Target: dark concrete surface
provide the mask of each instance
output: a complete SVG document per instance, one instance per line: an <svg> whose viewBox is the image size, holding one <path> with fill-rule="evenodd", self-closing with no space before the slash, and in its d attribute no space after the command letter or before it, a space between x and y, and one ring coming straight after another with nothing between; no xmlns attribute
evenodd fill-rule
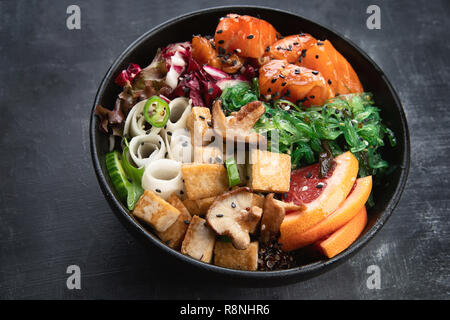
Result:
<svg viewBox="0 0 450 320"><path fill-rule="evenodd" d="M159 299L182 298L205 299L364 299L449 298L450 193L449 184L450 131L449 92L450 70L449 29L450 2L445 0L407 1L227 1L226 4L258 4L292 11L333 28L350 39L368 53L385 72L399 93L408 118L411 136L412 160L410 175L403 197L389 221L370 243L347 262L327 273L307 281L276 287L254 288L238 284L230 284L222 279L191 277L189 272L141 245L129 234L112 213L99 188L91 163L88 132L90 110L98 85L111 63L130 43L147 30L166 20L193 10L225 4L224 1L177 0L167 1L0 1L0 289L0 299L135 299L140 298ZM81 7L81 30L66 29L66 9L72 3ZM381 30L367 30L366 7L376 3L381 9ZM73 264L79 265L82 273L81 290L68 290L66 268ZM371 290L366 287L367 267L378 264L381 271L381 290Z"/></svg>

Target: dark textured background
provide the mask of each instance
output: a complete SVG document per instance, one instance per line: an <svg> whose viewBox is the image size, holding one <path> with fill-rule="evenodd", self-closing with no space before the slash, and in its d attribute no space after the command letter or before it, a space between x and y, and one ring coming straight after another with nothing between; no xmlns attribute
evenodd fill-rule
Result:
<svg viewBox="0 0 450 320"><path fill-rule="evenodd" d="M166 20L190 11L224 4L224 1L176 0L154 1L0 1L0 299L27 298L89 299L128 298L167 299L171 298L300 299L320 298L365 299L394 298L450 298L449 245L450 194L449 183L450 132L449 91L450 71L449 29L450 2L445 0L407 1L245 1L246 4L258 4L288 10L329 26L349 38L369 54L385 72L397 90L405 108L411 133L412 163L409 179L401 201L387 224L365 248L347 262L329 272L311 280L273 288L254 288L209 277L205 279L186 270L136 242L111 212L99 188L92 166L89 152L88 119L97 87L113 60L135 39L149 29ZM72 264L80 265L82 273L82 289L70 291L66 287L66 267ZM66 27L66 7L77 3L81 8L81 30L69 31ZM381 9L381 30L368 30L365 25L368 4L378 4ZM366 288L367 267L373 263L381 267L381 290L370 290ZM237 1L227 1L227 4L244 4Z"/></svg>

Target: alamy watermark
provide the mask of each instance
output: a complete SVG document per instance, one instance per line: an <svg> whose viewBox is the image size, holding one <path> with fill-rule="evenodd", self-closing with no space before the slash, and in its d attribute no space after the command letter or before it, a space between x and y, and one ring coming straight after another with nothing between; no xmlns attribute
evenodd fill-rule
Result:
<svg viewBox="0 0 450 320"><path fill-rule="evenodd" d="M367 278L366 283L367 288L371 290L376 289L381 289L381 270L379 266L375 265L369 265L367 269L367 274L371 275Z"/></svg>
<svg viewBox="0 0 450 320"><path fill-rule="evenodd" d="M75 289L80 290L81 288L81 270L79 266L77 265L71 265L67 267L66 273L71 275L67 278L66 283L66 285L69 290L71 290Z"/></svg>
<svg viewBox="0 0 450 320"><path fill-rule="evenodd" d="M381 10L379 6L377 5L371 5L367 7L366 12L366 13L371 15L366 19L366 25L369 30L380 29L381 29Z"/></svg>
<svg viewBox="0 0 450 320"><path fill-rule="evenodd" d="M80 30L81 28L81 10L79 6L77 5L71 5L67 7L66 12L69 15L66 20L66 27L70 30Z"/></svg>

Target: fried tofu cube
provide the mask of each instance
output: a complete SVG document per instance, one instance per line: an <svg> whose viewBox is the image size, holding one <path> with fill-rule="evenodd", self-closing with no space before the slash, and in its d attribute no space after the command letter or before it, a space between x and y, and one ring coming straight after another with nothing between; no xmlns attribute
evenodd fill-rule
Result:
<svg viewBox="0 0 450 320"><path fill-rule="evenodd" d="M182 253L198 260L209 263L211 262L215 241L215 235L204 219L197 216L193 216L191 220L184 239L182 243L181 252Z"/></svg>
<svg viewBox="0 0 450 320"><path fill-rule="evenodd" d="M221 164L223 164L223 153L221 149L216 146L194 146L194 162L197 163Z"/></svg>
<svg viewBox="0 0 450 320"><path fill-rule="evenodd" d="M211 205L214 201L216 197L214 196L215 197L210 197L202 199L196 200L195 200L197 204L198 210L198 215L205 215Z"/></svg>
<svg viewBox="0 0 450 320"><path fill-rule="evenodd" d="M183 164L182 166L181 173L184 180L188 199L195 200L216 196L228 190L228 176L224 165L218 164Z"/></svg>
<svg viewBox="0 0 450 320"><path fill-rule="evenodd" d="M141 219L156 230L158 232L163 232L167 230L178 218L181 214L179 210L159 196L149 190L145 190L144 192L138 201L133 211L133 215Z"/></svg>
<svg viewBox="0 0 450 320"><path fill-rule="evenodd" d="M184 202L183 203L186 208L187 208L191 215L200 215L199 212L199 208L196 201L198 200L192 200L186 199L182 201Z"/></svg>
<svg viewBox="0 0 450 320"><path fill-rule="evenodd" d="M212 126L210 126L211 122L211 114L209 108L201 107L193 107L187 119L187 127L190 133L193 146L203 146L209 143L214 132L211 130Z"/></svg>
<svg viewBox="0 0 450 320"><path fill-rule="evenodd" d="M183 203L174 192L166 201L172 205L180 211L180 214L177 220L166 230L162 232L156 232L160 239L170 247L176 250L179 250L191 219L191 216L188 210Z"/></svg>
<svg viewBox="0 0 450 320"><path fill-rule="evenodd" d="M291 163L291 159L289 155L278 153L274 153L267 151L253 149L251 152L251 173L249 186L255 191L280 193L289 191L290 185Z"/></svg>
<svg viewBox="0 0 450 320"><path fill-rule="evenodd" d="M184 206L185 206L192 215L198 215L202 216L206 214L207 211L213 202L215 198L216 197L209 197L207 198L195 200L191 200L187 199L183 201Z"/></svg>
<svg viewBox="0 0 450 320"><path fill-rule="evenodd" d="M236 249L231 242L217 241L215 245L214 252L214 264L218 266L235 269L254 271L258 270L257 269L258 263L258 241L251 242L247 249L243 250Z"/></svg>

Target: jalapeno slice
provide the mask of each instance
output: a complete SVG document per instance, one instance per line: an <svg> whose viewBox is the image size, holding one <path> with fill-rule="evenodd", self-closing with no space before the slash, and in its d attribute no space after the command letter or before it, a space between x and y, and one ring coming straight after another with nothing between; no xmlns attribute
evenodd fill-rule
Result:
<svg viewBox="0 0 450 320"><path fill-rule="evenodd" d="M157 96L152 96L154 97L149 98L146 103L144 107L144 117L147 122L153 126L159 128L163 127L168 121L170 115L170 111L168 103L161 98Z"/></svg>

